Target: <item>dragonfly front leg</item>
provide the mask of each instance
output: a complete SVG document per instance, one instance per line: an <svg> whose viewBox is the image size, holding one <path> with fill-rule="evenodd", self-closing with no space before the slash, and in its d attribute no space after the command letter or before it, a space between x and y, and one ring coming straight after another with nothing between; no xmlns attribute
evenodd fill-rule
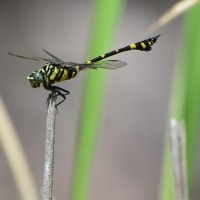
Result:
<svg viewBox="0 0 200 200"><path fill-rule="evenodd" d="M70 93L69 91L57 86L50 86L49 85L48 90L51 90L52 91L51 95L50 93L47 99L47 104L49 104L49 102L50 98L55 97L61 96L63 98L60 102L56 104L56 107L66 100L66 95L69 95Z"/></svg>

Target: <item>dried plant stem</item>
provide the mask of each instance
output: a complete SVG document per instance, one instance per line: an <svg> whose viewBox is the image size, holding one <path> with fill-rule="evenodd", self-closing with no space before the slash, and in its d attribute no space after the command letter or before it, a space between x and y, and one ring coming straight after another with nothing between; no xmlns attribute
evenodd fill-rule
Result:
<svg viewBox="0 0 200 200"><path fill-rule="evenodd" d="M17 188L19 192L20 198L22 200L39 200L39 196L34 178L31 172L26 156L15 128L11 118L1 96L0 97L0 144L2 149L4 153L15 182Z"/></svg>
<svg viewBox="0 0 200 200"><path fill-rule="evenodd" d="M45 200L52 200L53 194L53 180L54 164L54 160L55 140L55 116L57 111L56 108L56 95L53 94L53 93L49 96L48 103L47 118L46 131L45 150L45 156L44 171L43 186L42 191L43 195L42 199Z"/></svg>
<svg viewBox="0 0 200 200"><path fill-rule="evenodd" d="M152 24L147 28L144 34L144 35L155 32L156 31L160 28L167 25L167 23L171 22L173 20L180 15L191 8L191 7L196 5L196 4L200 3L200 0L187 0L181 1L179 0L159 18Z"/></svg>
<svg viewBox="0 0 200 200"><path fill-rule="evenodd" d="M175 200L188 200L188 186L187 181L186 158L186 154L185 135L185 127L183 121L182 123L178 122L174 119L173 118L170 122L170 129L169 133L170 139L170 147L172 162L172 166L174 179L175 191Z"/></svg>

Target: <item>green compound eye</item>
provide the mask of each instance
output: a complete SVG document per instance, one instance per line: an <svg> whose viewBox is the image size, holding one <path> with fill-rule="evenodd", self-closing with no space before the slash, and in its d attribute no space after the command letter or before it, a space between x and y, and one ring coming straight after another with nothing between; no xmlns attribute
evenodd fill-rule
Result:
<svg viewBox="0 0 200 200"><path fill-rule="evenodd" d="M33 88L40 87L40 85L43 81L43 78L41 73L37 71L32 72L28 77L27 75L27 79L28 79L30 83Z"/></svg>

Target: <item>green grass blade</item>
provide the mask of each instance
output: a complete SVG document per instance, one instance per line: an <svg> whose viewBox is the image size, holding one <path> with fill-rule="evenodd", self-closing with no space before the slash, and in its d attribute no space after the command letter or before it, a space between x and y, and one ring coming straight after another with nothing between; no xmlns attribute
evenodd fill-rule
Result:
<svg viewBox="0 0 200 200"><path fill-rule="evenodd" d="M197 25L200 18L200 5L198 4L187 12L184 17L182 42L181 49L181 56L179 62L179 66L176 70L173 88L172 98L170 112L170 117L174 118L178 121L184 120L186 126L187 160L187 166L190 200L192 195L194 169L196 150L197 131L199 118L200 102L200 27ZM171 190L168 188L172 187L172 173L170 173L170 168L168 165L168 169L164 167L166 169L163 173L162 198L163 199L167 199L163 194ZM172 194L167 194L170 199L174 199ZM165 159L171 162L168 154Z"/></svg>
<svg viewBox="0 0 200 200"><path fill-rule="evenodd" d="M87 200L90 181L91 168L92 168L93 155L95 150L96 141L100 120L102 109L102 105L105 87L106 71L100 70L96 71L88 70L85 79L83 90L83 99L80 120L75 159L73 179L72 187L71 200ZM118 23L120 14L124 5L124 0L96 0L94 14L91 38L91 42L89 46L89 50L91 58L100 54L104 52L109 49L112 40Z"/></svg>
<svg viewBox="0 0 200 200"><path fill-rule="evenodd" d="M200 104L200 27L196 23L200 17L200 4L188 12L186 16L185 23L186 30L185 30L187 50L189 50L185 54L185 60L188 64L188 86L186 96L187 100L185 114L186 112L186 120L187 136L186 134L187 140L187 148L188 170L189 186L192 190L192 184L195 160L194 160L196 153L196 145L198 129Z"/></svg>
<svg viewBox="0 0 200 200"><path fill-rule="evenodd" d="M171 200L175 199L173 197L174 190L173 185L172 168L171 163L171 159L169 149L169 142L167 141L165 145L164 154L163 165L162 174L163 174L161 186L160 191L160 195L158 199L165 200ZM168 139L168 138L169 137L165 138Z"/></svg>

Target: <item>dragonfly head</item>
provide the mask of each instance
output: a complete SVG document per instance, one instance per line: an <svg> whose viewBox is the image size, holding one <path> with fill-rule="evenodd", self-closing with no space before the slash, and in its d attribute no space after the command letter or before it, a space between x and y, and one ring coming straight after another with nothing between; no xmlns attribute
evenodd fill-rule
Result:
<svg viewBox="0 0 200 200"><path fill-rule="evenodd" d="M40 87L40 85L43 81L43 77L41 73L38 71L33 71L28 77L27 75L27 79L28 79L30 83L33 88Z"/></svg>

